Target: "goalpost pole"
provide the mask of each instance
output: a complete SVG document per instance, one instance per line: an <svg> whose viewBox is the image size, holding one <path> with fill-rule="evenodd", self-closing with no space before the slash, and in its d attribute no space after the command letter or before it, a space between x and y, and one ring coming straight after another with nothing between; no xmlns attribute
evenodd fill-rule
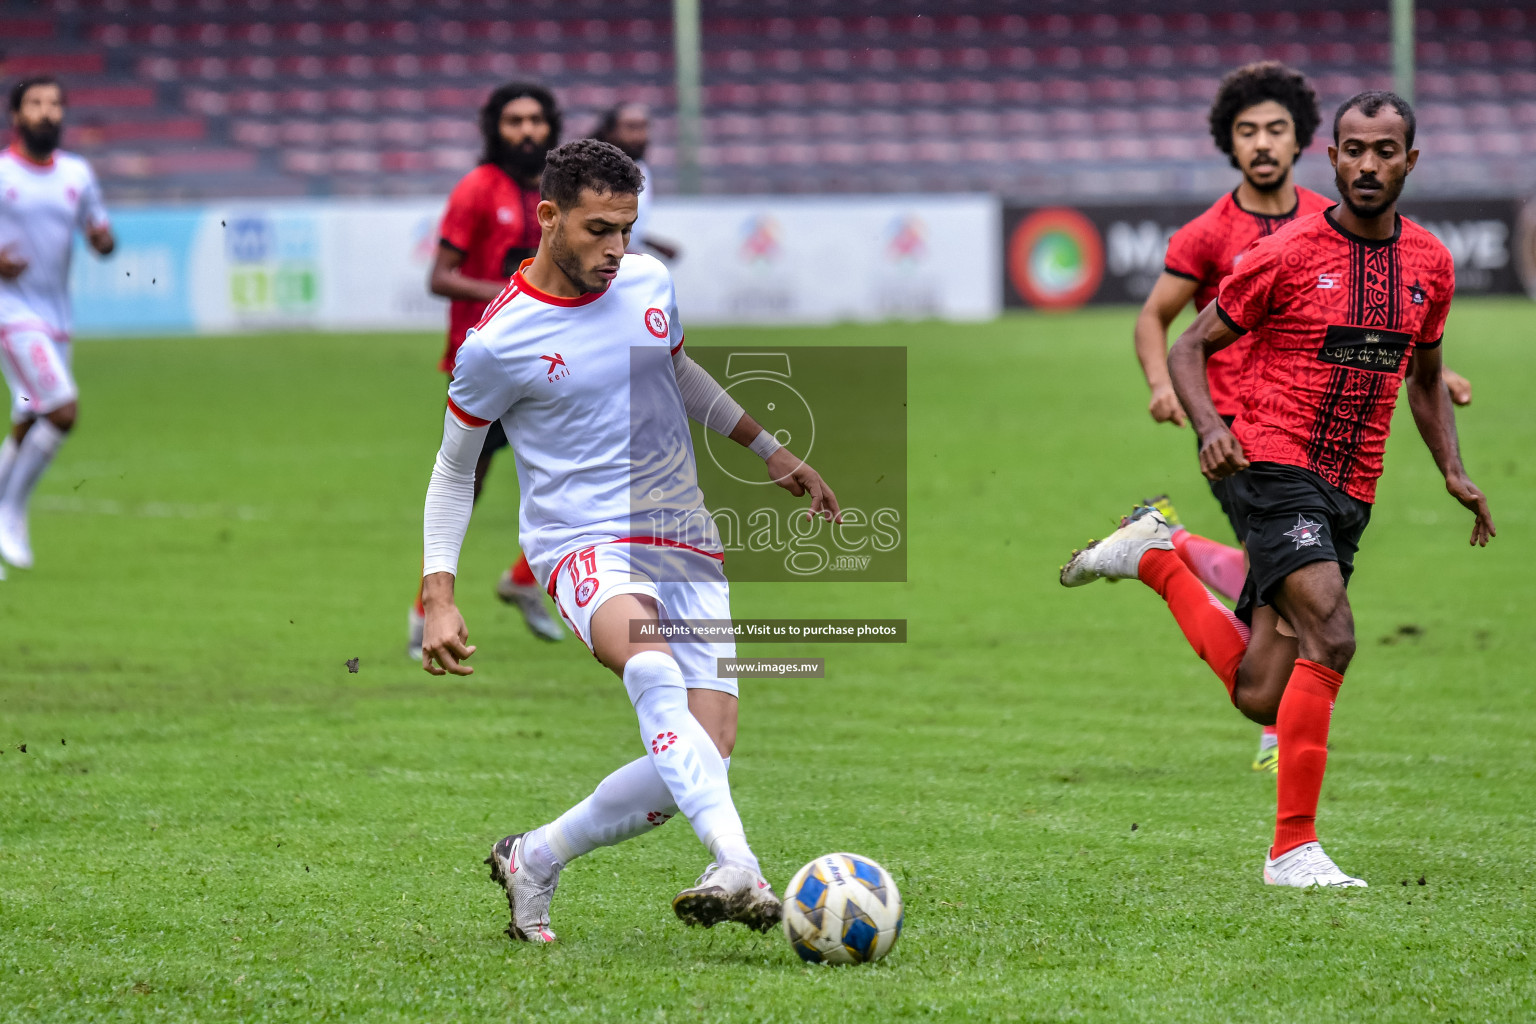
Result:
<svg viewBox="0 0 1536 1024"><path fill-rule="evenodd" d="M1414 95L1415 59L1414 0L1391 0L1393 73L1395 91L1412 104Z"/></svg>
<svg viewBox="0 0 1536 1024"><path fill-rule="evenodd" d="M699 156L701 137L701 48L700 0L673 0L673 15L677 132L677 170L679 190L684 194L697 194L701 187Z"/></svg>

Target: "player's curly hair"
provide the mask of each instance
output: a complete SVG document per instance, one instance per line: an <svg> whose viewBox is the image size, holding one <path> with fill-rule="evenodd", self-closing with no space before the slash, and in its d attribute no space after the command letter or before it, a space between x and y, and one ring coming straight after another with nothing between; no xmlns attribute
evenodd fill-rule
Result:
<svg viewBox="0 0 1536 1024"><path fill-rule="evenodd" d="M550 129L548 145L551 149L559 144L562 125L562 113L553 94L543 86L526 82L513 82L502 85L492 92L479 111L479 127L485 144L480 163L499 163L501 150L504 145L501 138L499 122L506 105L516 98L529 97L539 103Z"/></svg>
<svg viewBox="0 0 1536 1024"><path fill-rule="evenodd" d="M1257 104L1272 100L1284 106L1292 115L1299 149L1304 150L1310 145L1320 121L1317 97L1313 89L1301 73L1279 62L1263 61L1248 64L1232 70L1223 78L1209 114L1209 127L1217 148L1228 156L1234 168L1238 167L1233 144L1233 123L1241 111Z"/></svg>
<svg viewBox="0 0 1536 1024"><path fill-rule="evenodd" d="M12 87L9 94L9 108L12 113L19 112L26 93L34 87L51 85L60 89L61 97L63 93L62 85L54 76L47 74L38 74L23 78L15 83Z"/></svg>
<svg viewBox="0 0 1536 1024"><path fill-rule="evenodd" d="M582 190L589 189L599 194L638 194L644 187L643 175L633 161L613 144L589 138L572 141L549 153L540 182L540 198L553 202L562 209L569 209L577 205Z"/></svg>
<svg viewBox="0 0 1536 1024"><path fill-rule="evenodd" d="M1416 132L1416 115L1410 103L1393 91L1371 90L1359 93L1344 102L1337 110L1333 122L1333 138L1336 146L1339 140L1340 123L1345 113L1357 107L1367 118L1374 118L1384 106L1391 106L1404 120L1406 149L1412 149Z"/></svg>

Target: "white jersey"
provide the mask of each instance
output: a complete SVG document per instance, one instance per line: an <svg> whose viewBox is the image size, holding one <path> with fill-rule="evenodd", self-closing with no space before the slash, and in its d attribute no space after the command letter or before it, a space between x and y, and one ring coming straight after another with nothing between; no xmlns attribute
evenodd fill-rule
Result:
<svg viewBox="0 0 1536 1024"><path fill-rule="evenodd" d="M722 549L698 484L688 419L671 356L683 343L671 277L660 261L647 255L628 254L608 289L576 299L553 297L530 286L520 270L460 348L449 390L449 409L470 427L500 419L515 454L521 495L520 542L534 572L546 584L561 556L580 547L621 539L646 539L718 554Z"/></svg>
<svg viewBox="0 0 1536 1024"><path fill-rule="evenodd" d="M71 153L57 150L48 165L37 165L12 148L0 154L0 249L27 262L27 268L14 280L0 279L0 323L37 319L62 336L67 336L72 325L68 283L74 231L106 226L108 219L97 181L87 161Z"/></svg>
<svg viewBox="0 0 1536 1024"><path fill-rule="evenodd" d="M631 230L628 251L638 253L645 252L644 239L647 235L654 192L653 179L647 164L642 160L635 162L644 179L644 187L637 196L637 216Z"/></svg>

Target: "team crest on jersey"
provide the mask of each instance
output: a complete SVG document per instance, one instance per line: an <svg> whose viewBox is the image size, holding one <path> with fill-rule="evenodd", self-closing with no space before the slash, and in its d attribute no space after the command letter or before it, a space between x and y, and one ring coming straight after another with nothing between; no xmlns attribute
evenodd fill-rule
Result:
<svg viewBox="0 0 1536 1024"><path fill-rule="evenodd" d="M548 381L553 382L563 378L569 376L569 370L561 354L557 353L553 355L542 355L538 358L547 361L548 367L546 372Z"/></svg>
<svg viewBox="0 0 1536 1024"><path fill-rule="evenodd" d="M669 326L666 314L660 308L652 307L645 312L645 324L647 328L655 337L665 339L668 335Z"/></svg>
<svg viewBox="0 0 1536 1024"><path fill-rule="evenodd" d="M1298 514L1296 526L1291 530L1284 534L1294 540L1297 551L1303 546L1321 546L1321 536L1322 524L1310 520L1302 514Z"/></svg>
<svg viewBox="0 0 1536 1024"><path fill-rule="evenodd" d="M1426 301L1426 295L1425 290L1419 283L1415 283L1408 286L1411 302L1416 305L1423 305Z"/></svg>
<svg viewBox="0 0 1536 1024"><path fill-rule="evenodd" d="M578 607L585 607L595 595L599 587L599 581L594 577L586 577L577 586L575 592L575 599Z"/></svg>

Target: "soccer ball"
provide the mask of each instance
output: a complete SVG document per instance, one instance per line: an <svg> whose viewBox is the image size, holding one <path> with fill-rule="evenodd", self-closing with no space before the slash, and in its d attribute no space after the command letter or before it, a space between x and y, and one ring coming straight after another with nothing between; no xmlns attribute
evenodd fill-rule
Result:
<svg viewBox="0 0 1536 1024"><path fill-rule="evenodd" d="M798 871L789 884L783 906L783 925L786 937L797 954L806 961L833 964L865 963L880 959L888 953L900 935L904 915L901 897L890 874L879 864L868 858L848 853L833 853L817 858Z"/></svg>

